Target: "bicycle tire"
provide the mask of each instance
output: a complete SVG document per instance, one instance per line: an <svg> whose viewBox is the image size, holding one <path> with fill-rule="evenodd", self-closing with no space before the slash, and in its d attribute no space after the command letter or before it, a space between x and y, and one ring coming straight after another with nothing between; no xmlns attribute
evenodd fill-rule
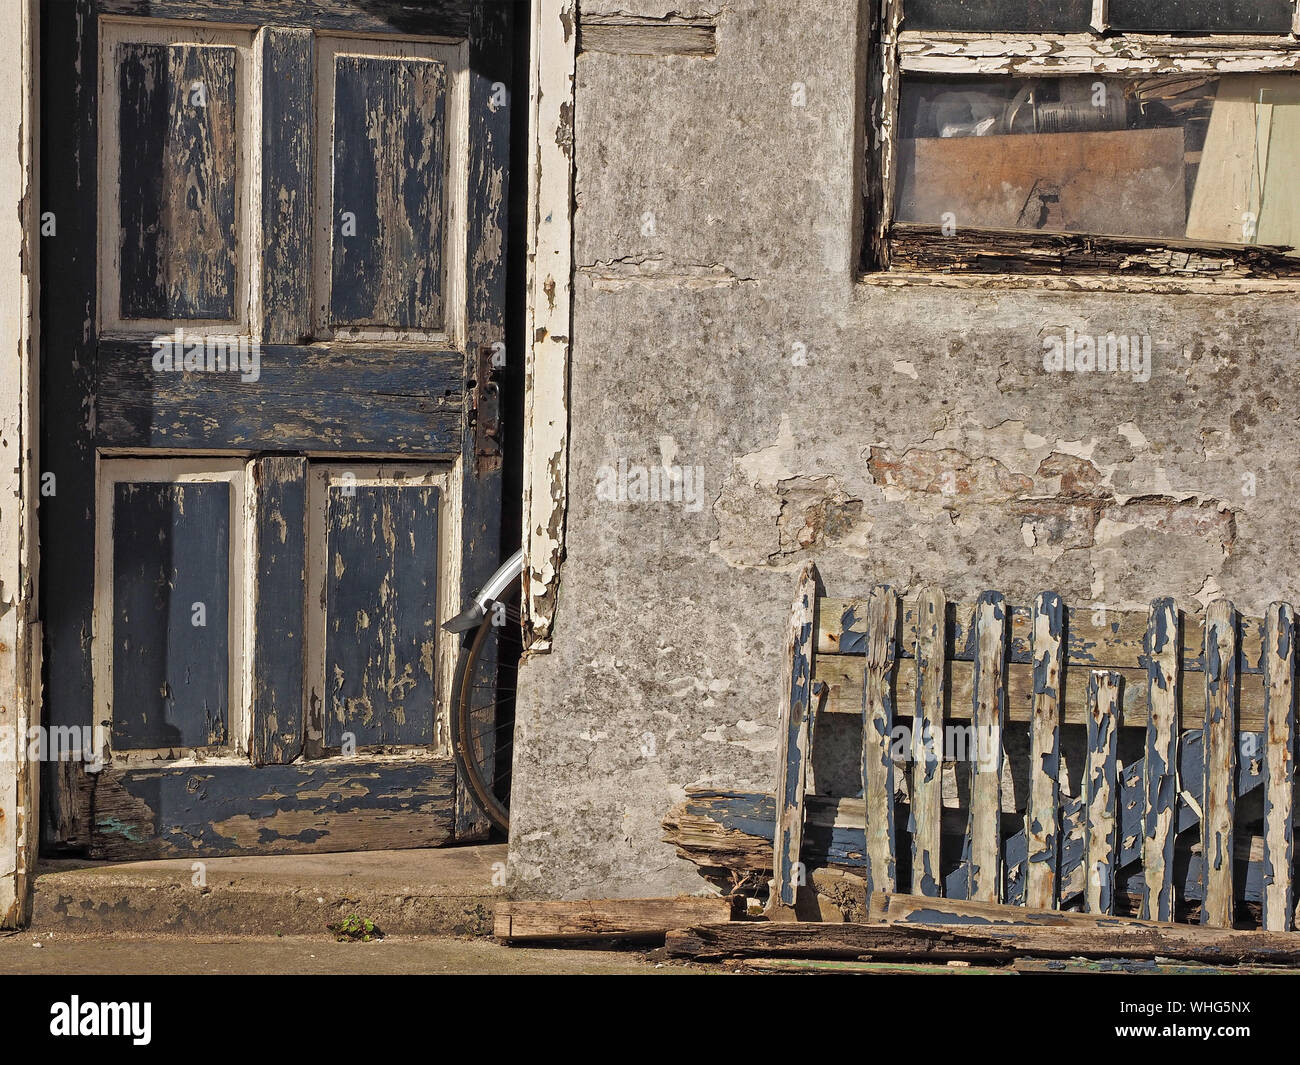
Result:
<svg viewBox="0 0 1300 1065"><path fill-rule="evenodd" d="M508 833L509 823L508 786L504 799L500 793L500 778L491 780L486 777L481 750L477 749L475 730L475 714L485 709L474 704L474 691L481 686L475 683L480 658L491 641L505 626L493 625L493 611L490 607L468 646L463 649L458 660L454 683L452 744L457 768L491 823L500 830ZM520 582L518 577L498 602L507 602L519 588ZM501 745L493 744L493 763L502 754ZM507 725L513 730L513 704ZM502 701L494 700L490 707L495 711ZM495 667L499 674L501 663L498 659ZM494 724L493 735L498 728L505 726ZM512 754L512 738L508 746Z"/></svg>

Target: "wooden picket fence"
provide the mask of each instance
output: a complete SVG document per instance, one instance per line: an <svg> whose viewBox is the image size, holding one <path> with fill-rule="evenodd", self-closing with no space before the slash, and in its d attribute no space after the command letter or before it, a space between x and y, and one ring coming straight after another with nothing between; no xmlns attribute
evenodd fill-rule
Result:
<svg viewBox="0 0 1300 1065"><path fill-rule="evenodd" d="M1117 888L1140 903L1140 917L1174 921L1177 902L1200 901L1200 924L1230 929L1244 900L1258 901L1267 930L1293 929L1293 783L1296 740L1294 610L1285 603L1273 603L1264 619L1240 618L1226 599L1211 603L1202 616L1183 616L1171 598L1156 599L1146 613L1066 606L1054 592L1042 592L1031 604L1009 605L999 592L984 592L975 602L947 603L941 588L930 586L905 603L883 584L861 600L818 597L815 567L801 573L786 643L772 903L793 908L801 871L805 794L818 717L832 712L861 714L865 843L862 858L869 894L897 892L1044 908L1079 908L1092 913L1115 913ZM945 876L941 871L943 737L951 722L969 727L972 738L995 737L968 766L970 789L961 859ZM1003 735L1019 722L1028 729L1028 801L1014 819L1002 810ZM1062 789L1061 726L1086 725L1087 751L1081 796ZM1262 792L1262 839L1239 838L1237 798L1249 795L1254 810ZM1121 767L1117 753L1120 729L1145 730L1144 756ZM1199 825L1202 845L1188 863L1175 863L1175 840ZM911 758L896 766L896 725L909 727ZM894 804L898 772L909 773L907 807ZM899 856L909 859L910 884L898 883Z"/></svg>

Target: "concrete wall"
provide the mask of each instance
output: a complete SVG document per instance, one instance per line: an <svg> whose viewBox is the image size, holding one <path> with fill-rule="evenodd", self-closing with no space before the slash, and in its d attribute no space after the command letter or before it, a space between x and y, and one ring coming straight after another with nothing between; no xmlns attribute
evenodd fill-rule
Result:
<svg viewBox="0 0 1300 1065"><path fill-rule="evenodd" d="M576 169L568 511L551 653L532 657L522 675L514 782L510 871L516 896L639 896L699 890L705 883L661 841L660 819L692 783L766 792L775 786L779 645L799 565L814 559L831 595L862 594L880 580L910 594L922 581L941 580L951 598L995 587L1021 602L1052 586L1070 603L1144 609L1151 597L1172 593L1185 608L1223 592L1252 614L1279 597L1300 603L1294 384L1298 299L1288 292L1219 294L873 285L856 280L861 45L856 4L835 0L791 4L738 0L722 5L600 0L582 13L718 13L715 58L581 53L577 58L574 123ZM1151 336L1152 376L1045 373L1043 338L1068 330ZM702 467L703 507L598 500L601 469L620 462ZM792 106L792 83L806 85L806 106Z"/></svg>

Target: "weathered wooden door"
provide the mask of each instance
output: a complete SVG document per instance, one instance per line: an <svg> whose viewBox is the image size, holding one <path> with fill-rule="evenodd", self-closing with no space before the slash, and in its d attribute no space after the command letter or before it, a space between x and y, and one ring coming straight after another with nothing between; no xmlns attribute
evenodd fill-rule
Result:
<svg viewBox="0 0 1300 1065"><path fill-rule="evenodd" d="M512 4L433 0L417 4L372 0L52 0L42 6L43 379L41 524L46 645L45 706L52 747L43 800L46 847L125 857L428 846L484 830L456 777L448 743L448 689L456 647L438 626L498 563L501 457L493 378L503 360Z"/></svg>

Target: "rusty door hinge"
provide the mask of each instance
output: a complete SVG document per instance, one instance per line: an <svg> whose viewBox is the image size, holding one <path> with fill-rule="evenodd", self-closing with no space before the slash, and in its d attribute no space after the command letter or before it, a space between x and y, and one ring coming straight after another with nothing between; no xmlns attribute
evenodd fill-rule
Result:
<svg viewBox="0 0 1300 1065"><path fill-rule="evenodd" d="M502 435L498 348L494 345L484 345L479 348L473 383L473 400L469 415L469 422L474 434L475 470L480 474L499 470L502 463Z"/></svg>

